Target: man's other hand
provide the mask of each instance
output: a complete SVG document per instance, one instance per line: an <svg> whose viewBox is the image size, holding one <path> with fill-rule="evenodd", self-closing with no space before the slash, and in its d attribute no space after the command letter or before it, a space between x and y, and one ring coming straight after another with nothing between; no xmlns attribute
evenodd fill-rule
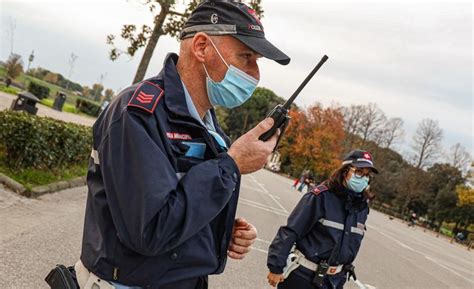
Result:
<svg viewBox="0 0 474 289"><path fill-rule="evenodd" d="M233 259L243 259L250 250L251 245L254 243L257 237L257 231L255 227L242 218L237 218L234 223L232 238L231 242L229 247L228 256Z"/></svg>

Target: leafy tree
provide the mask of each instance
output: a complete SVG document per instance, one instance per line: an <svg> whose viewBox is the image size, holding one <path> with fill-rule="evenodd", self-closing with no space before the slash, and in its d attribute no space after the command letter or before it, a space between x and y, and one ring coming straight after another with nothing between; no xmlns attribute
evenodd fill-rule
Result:
<svg viewBox="0 0 474 289"><path fill-rule="evenodd" d="M459 185L456 187L456 191L458 198L458 205L461 206L469 205L474 206L474 189L470 187L463 185Z"/></svg>
<svg viewBox="0 0 474 289"><path fill-rule="evenodd" d="M379 171L379 174L375 177L371 183L371 187L374 192L376 192L376 200L389 204L400 195L405 193L406 189L403 185L404 183L405 170L410 166L403 158L400 154L390 149L378 147L375 143L370 142L366 146L361 148L371 152L375 161L375 164Z"/></svg>
<svg viewBox="0 0 474 289"><path fill-rule="evenodd" d="M91 98L92 96L92 91L90 87L86 86L83 87L82 96L86 98Z"/></svg>
<svg viewBox="0 0 474 289"><path fill-rule="evenodd" d="M43 80L50 83L55 84L58 82L58 74L50 72L47 72L49 73L45 76Z"/></svg>
<svg viewBox="0 0 474 289"><path fill-rule="evenodd" d="M23 73L23 63L20 55L12 53L7 61L5 65L6 73L7 77L14 79Z"/></svg>
<svg viewBox="0 0 474 289"><path fill-rule="evenodd" d="M410 166L406 166L408 167L404 167L400 174L399 182L396 183L397 189L397 195L393 202L401 209L403 215L405 216L410 210L414 210L418 213L422 213L427 210L427 206L422 202L426 199L424 197L426 194L426 189L429 184L429 178L426 172L418 168Z"/></svg>
<svg viewBox="0 0 474 289"><path fill-rule="evenodd" d="M109 88L110 89L106 89L104 93L104 100L111 101L114 96L114 92L113 90Z"/></svg>
<svg viewBox="0 0 474 289"><path fill-rule="evenodd" d="M126 54L133 57L140 48L145 47L145 50L132 83L136 83L144 79L145 74L159 39L162 35L168 35L174 37L179 37L179 34L188 18L200 2L196 0L183 1L185 9L180 9L175 0L145 0L143 4L147 6L152 13L159 11L154 17L154 22L152 26L144 25L139 28L134 24L126 24L122 26L121 38L128 42L128 46L124 51L115 46L116 35L111 34L107 36L107 44L112 46L109 56L111 60L115 60L122 54ZM261 0L251 0L249 4L256 12L259 17L263 17L263 11L260 4Z"/></svg>
<svg viewBox="0 0 474 289"><path fill-rule="evenodd" d="M432 221L437 223L438 231L445 220L452 220L455 215L456 211L457 196L455 191L445 188L438 192L435 198L431 202L433 203L430 207L429 216L431 217Z"/></svg>
<svg viewBox="0 0 474 289"><path fill-rule="evenodd" d="M105 87L101 84L95 83L97 84L93 84L92 91L92 96L95 101L100 101L101 95L102 97L102 92L104 88Z"/></svg>
<svg viewBox="0 0 474 289"><path fill-rule="evenodd" d="M474 189L465 185L458 185L455 190L457 197L457 206L453 215L454 215L453 221L456 223L454 230L455 233L458 229L458 225L463 225L463 230L466 230L468 226L474 222Z"/></svg>
<svg viewBox="0 0 474 289"><path fill-rule="evenodd" d="M279 97L271 90L264 88L258 87L255 91L250 99L242 105L233 109L222 109L227 116L225 122L226 128L227 126L226 132L231 138L235 139L240 136L263 120L273 107L280 103L284 102L283 98Z"/></svg>
<svg viewBox="0 0 474 289"><path fill-rule="evenodd" d="M343 121L343 116L340 110L336 108L323 108L320 104L316 104L304 111L292 110L291 115L292 119L285 134L281 145L282 163L283 170L291 174L296 175L304 169L309 169L316 174L317 182L328 177L332 171L340 165L340 161L343 150L342 142L344 138Z"/></svg>
<svg viewBox="0 0 474 289"><path fill-rule="evenodd" d="M461 172L456 168L448 164L440 164L435 164L427 170L428 183L425 189L425 192L423 196L423 200L426 204L428 208L428 214L431 219L438 220L439 225L441 225L443 221L452 219L457 200L456 191L456 187L464 182Z"/></svg>

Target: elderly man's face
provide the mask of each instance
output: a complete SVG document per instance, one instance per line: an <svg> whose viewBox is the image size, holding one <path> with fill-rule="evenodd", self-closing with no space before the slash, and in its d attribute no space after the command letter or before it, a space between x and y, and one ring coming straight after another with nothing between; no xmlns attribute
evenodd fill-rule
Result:
<svg viewBox="0 0 474 289"><path fill-rule="evenodd" d="M211 39L228 65L232 65L243 71L258 80L260 79L259 67L257 61L261 56L244 44L232 36L211 36ZM224 77L227 71L227 67L221 59L210 41L208 40L206 51L206 57L205 64L211 78L215 81L221 81Z"/></svg>

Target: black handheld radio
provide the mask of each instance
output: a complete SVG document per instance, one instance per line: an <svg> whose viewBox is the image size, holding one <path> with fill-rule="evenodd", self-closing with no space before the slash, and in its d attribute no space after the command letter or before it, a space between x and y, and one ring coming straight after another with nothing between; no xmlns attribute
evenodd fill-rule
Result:
<svg viewBox="0 0 474 289"><path fill-rule="evenodd" d="M275 147L275 150L281 137L288 124L290 118L288 115L289 110L291 105L295 99L301 91L311 79L328 58L325 54L316 66L310 73L296 90L293 94L283 105L279 104L267 115L267 118L270 117L274 119L274 123L271 129L264 133L259 137L259 140L266 141L272 137L276 133L277 129L281 129L279 139Z"/></svg>

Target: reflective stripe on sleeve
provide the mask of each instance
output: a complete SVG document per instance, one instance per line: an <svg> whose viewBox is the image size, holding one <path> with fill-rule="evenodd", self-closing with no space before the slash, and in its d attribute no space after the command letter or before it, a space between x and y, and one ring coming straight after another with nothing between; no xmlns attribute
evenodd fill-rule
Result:
<svg viewBox="0 0 474 289"><path fill-rule="evenodd" d="M344 230L344 224L335 222L333 221L327 220L323 218L322 218L318 221L323 225L329 227L336 228L334 229Z"/></svg>
<svg viewBox="0 0 474 289"><path fill-rule="evenodd" d="M364 231L362 229L354 227L351 227L351 232L354 233L359 234L363 236L364 235Z"/></svg>
<svg viewBox="0 0 474 289"><path fill-rule="evenodd" d="M100 165L99 155L97 150L92 149L91 154L92 159L93 157L94 163L94 164L99 165Z"/></svg>

